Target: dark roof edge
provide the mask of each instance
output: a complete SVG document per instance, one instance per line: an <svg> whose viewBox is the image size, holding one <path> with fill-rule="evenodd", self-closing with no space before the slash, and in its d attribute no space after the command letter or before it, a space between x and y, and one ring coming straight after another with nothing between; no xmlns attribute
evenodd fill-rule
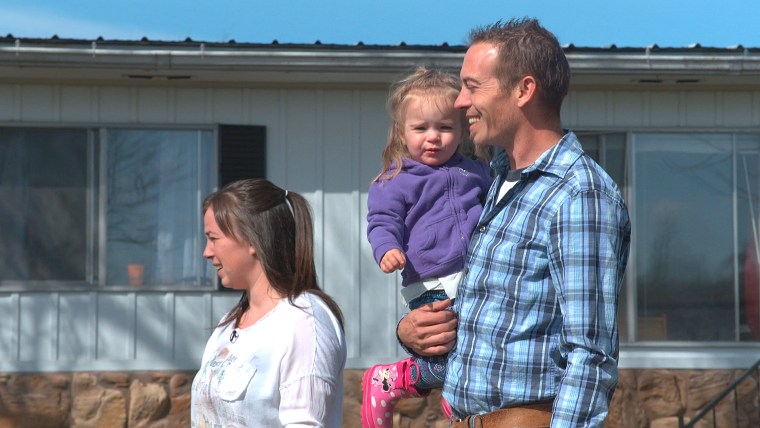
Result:
<svg viewBox="0 0 760 428"><path fill-rule="evenodd" d="M317 41L313 43L281 43L276 40L268 43L256 42L239 42L232 40L225 42L219 42L197 41L190 38L180 41L172 41L150 40L145 37L139 40L105 39L101 37L93 39L60 38L56 36L49 38L36 38L14 37L11 33L0 37L0 45L14 44L45 46L99 46L103 48L172 48L196 49L202 48L213 49L282 49L288 50L311 49L346 50L418 50L464 52L468 46L444 43L436 45L424 44L410 44L403 42L395 45L381 44L366 44L360 41L354 44L330 44ZM731 53L740 52L760 53L760 47L746 47L740 44L726 47L704 46L697 43L684 47L660 46L656 44L642 47L620 47L614 44L603 47L587 47L570 44L563 45L563 49L568 53L577 52L606 52L629 53L645 52L656 53L693 53L697 52L706 53Z"/></svg>

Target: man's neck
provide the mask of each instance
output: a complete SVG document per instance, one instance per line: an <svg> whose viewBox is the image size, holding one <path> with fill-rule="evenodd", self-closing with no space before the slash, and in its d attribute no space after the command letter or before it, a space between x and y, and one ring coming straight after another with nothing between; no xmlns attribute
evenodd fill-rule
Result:
<svg viewBox="0 0 760 428"><path fill-rule="evenodd" d="M563 134L561 130L549 129L532 129L528 132L523 132L515 136L513 144L511 148L507 148L507 152L510 162L510 169L524 169L532 164L544 153L558 142L562 138Z"/></svg>

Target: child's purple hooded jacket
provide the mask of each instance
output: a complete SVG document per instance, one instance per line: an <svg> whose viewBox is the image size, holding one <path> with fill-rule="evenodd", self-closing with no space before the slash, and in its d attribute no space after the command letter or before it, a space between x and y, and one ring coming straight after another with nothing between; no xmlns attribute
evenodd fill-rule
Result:
<svg viewBox="0 0 760 428"><path fill-rule="evenodd" d="M379 180L370 185L368 197L368 237L377 264L388 250L396 248L404 252L407 259L405 268L402 272L403 286L429 278L445 276L462 270L472 231L476 225L482 210L482 206L491 183L488 166L483 162L469 159L457 153L440 167L431 167L409 159L404 159L401 173L389 180Z"/></svg>

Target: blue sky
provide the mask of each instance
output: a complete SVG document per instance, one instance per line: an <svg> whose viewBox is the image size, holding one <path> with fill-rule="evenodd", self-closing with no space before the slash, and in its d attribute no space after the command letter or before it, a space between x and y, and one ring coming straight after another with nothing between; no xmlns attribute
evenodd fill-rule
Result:
<svg viewBox="0 0 760 428"><path fill-rule="evenodd" d="M695 43L711 47L760 47L760 3L756 0L691 1L677 0L579 0L575 1L541 0L520 1L504 0L445 0L429 1L407 0L183 0L1 0L0 5L0 36L11 34L17 37L50 37L94 39L100 36L106 39L137 40L147 36L150 40L179 41L189 37L196 41L223 42L229 41L267 43L277 40L282 43L325 43L354 44L361 41L367 44L464 44L470 27L513 17L529 16L537 18L559 37L560 43L586 47L604 47L614 44L620 47L642 47L656 44L662 47L685 47Z"/></svg>

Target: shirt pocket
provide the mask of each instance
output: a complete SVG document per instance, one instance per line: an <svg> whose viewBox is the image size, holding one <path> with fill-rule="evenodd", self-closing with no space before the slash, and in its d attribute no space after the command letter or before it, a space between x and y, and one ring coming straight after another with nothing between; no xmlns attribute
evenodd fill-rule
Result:
<svg viewBox="0 0 760 428"><path fill-rule="evenodd" d="M235 401L243 398L250 382L256 372L256 368L250 364L240 363L231 363L225 370L225 374L218 384L217 391L220 398L226 401Z"/></svg>

